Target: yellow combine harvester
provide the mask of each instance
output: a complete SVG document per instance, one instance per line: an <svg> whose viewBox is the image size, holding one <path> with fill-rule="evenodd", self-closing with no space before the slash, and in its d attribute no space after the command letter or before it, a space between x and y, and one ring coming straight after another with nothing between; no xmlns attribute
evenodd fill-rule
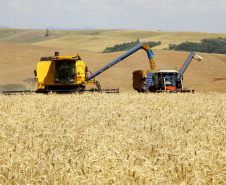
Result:
<svg viewBox="0 0 226 185"><path fill-rule="evenodd" d="M55 52L55 56L51 57L42 57L38 63L37 66L37 72L35 69L35 75L37 78L37 88L36 92L47 92L52 91L63 92L78 91L82 91L85 89L85 85L89 84L96 85L98 86L98 82L94 80L92 81L87 81L88 73L88 69L85 65L85 63L81 59L79 55L75 56L59 56L59 52Z"/></svg>

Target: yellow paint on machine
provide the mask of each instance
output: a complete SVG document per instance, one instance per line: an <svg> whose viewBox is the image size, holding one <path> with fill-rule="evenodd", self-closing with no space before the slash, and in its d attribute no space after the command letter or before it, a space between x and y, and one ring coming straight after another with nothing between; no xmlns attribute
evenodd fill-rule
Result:
<svg viewBox="0 0 226 185"><path fill-rule="evenodd" d="M55 62L49 61L40 61L39 63L38 61L37 68L37 88L40 89L45 89L45 85L49 85L54 83L55 66Z"/></svg>
<svg viewBox="0 0 226 185"><path fill-rule="evenodd" d="M76 70L76 75L77 73L76 77L76 81L77 83L75 84L80 84L85 81L85 65L83 61L81 60L80 60L76 62L76 68L75 66Z"/></svg>
<svg viewBox="0 0 226 185"><path fill-rule="evenodd" d="M93 81L86 81L86 76L85 63L77 58L73 56L57 56L51 58L50 57L48 61L39 61L37 65L37 88L40 89L45 89L47 85L48 86L62 86L77 85L84 84L82 85L91 84L95 84L95 82ZM67 62L74 67L70 67L70 72L74 75L70 75L69 80L69 81L64 80L66 81L62 82L61 80L57 81L60 68L60 64L64 63L62 62Z"/></svg>

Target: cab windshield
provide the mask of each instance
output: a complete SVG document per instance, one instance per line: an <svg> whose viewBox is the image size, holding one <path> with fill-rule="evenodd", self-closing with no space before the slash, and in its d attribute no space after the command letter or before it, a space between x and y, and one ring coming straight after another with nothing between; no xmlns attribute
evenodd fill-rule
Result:
<svg viewBox="0 0 226 185"><path fill-rule="evenodd" d="M61 61L56 61L55 64L55 82L58 83L71 83L75 82L75 61L73 60L63 60Z"/></svg>
<svg viewBox="0 0 226 185"><path fill-rule="evenodd" d="M167 86L170 87L168 86L172 87L176 87L176 83L177 75L175 74L160 74L159 77L160 79L161 77L165 78L165 82L166 86Z"/></svg>

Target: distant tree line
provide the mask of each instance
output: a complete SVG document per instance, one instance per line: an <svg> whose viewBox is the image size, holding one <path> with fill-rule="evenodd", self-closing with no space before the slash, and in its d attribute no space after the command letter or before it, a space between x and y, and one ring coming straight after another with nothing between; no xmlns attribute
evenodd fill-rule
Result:
<svg viewBox="0 0 226 185"><path fill-rule="evenodd" d="M182 43L178 45L174 44L170 44L169 46L169 50L184 51L194 51L208 53L215 53L226 54L226 38L218 37L220 38L213 38L205 39L201 40L201 43L197 43L185 41L187 42L183 43Z"/></svg>
<svg viewBox="0 0 226 185"><path fill-rule="evenodd" d="M119 51L125 51L129 50L134 47L141 43L138 38L137 41L132 41L128 43L118 44L117 44L113 47L106 47L106 48L103 52L103 53L107 53ZM150 47L155 47L153 46L161 45L161 41L157 41L159 42L147 42Z"/></svg>

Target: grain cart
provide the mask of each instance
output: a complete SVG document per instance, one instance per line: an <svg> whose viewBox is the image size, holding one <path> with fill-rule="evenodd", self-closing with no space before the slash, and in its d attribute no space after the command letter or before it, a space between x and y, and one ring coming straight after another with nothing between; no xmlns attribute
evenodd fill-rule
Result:
<svg viewBox="0 0 226 185"><path fill-rule="evenodd" d="M139 92L194 92L194 90L187 90L183 88L183 74L187 68L193 58L199 61L201 61L202 58L194 52L191 52L184 64L179 71L172 69L162 69L142 70L138 70L133 72L133 88Z"/></svg>

